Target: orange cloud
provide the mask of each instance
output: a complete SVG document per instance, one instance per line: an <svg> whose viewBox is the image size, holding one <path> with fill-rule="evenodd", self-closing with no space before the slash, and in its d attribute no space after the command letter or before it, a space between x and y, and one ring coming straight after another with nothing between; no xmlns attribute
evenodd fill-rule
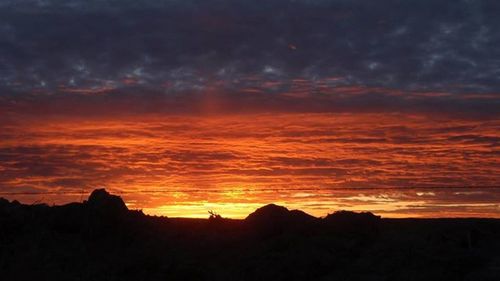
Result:
<svg viewBox="0 0 500 281"><path fill-rule="evenodd" d="M106 119L50 119L17 121L16 126L7 126L0 141L0 190L9 198L19 198L31 202L42 199L50 203L61 203L80 198L82 191L86 193L97 187L106 187L124 195L130 207L143 209L154 214L198 216L206 209L215 209L225 216L241 217L260 204L274 202L305 210L316 215L324 215L336 209L371 210L387 216L466 216L471 215L498 216L498 189L493 188L500 182L500 166L498 160L499 122L493 121L446 119L434 119L419 115L387 114L265 114L192 117L182 116L144 116L140 118ZM458 190L482 192L477 194L454 194Z"/></svg>

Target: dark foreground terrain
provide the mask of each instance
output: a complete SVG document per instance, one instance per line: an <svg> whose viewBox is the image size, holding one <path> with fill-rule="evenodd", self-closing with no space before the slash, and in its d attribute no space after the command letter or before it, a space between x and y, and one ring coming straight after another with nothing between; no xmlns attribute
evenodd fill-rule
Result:
<svg viewBox="0 0 500 281"><path fill-rule="evenodd" d="M0 280L385 280L500 280L500 219L382 219L370 213L337 212L321 219L310 216L300 211L291 211L275 205L268 205L255 211L244 220L230 220L214 215L207 219L173 219L148 216L139 211L128 211L121 198L96 189L86 202L52 207L44 205L25 205L0 199Z"/></svg>

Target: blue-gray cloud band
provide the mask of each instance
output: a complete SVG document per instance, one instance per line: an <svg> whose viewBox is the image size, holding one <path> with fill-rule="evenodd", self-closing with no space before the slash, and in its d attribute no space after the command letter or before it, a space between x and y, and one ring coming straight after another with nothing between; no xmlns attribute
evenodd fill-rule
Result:
<svg viewBox="0 0 500 281"><path fill-rule="evenodd" d="M499 104L500 76L500 3L496 1L401 1L393 0L371 1L287 1L283 0L261 1L236 0L232 1L199 0L195 1L116 1L0 0L0 90L4 93L3 104L27 95L103 92L141 92L144 99L156 99L158 95L178 93L190 96L188 100L198 98L193 92L206 91L216 86L228 93L230 100L249 102L246 96L250 90L261 94L257 102L276 99L276 93L290 92L299 78L311 84L298 86L303 92L327 94L338 87L352 86L379 87L410 92L442 92L452 95L445 97L433 95L412 100L400 95L356 95L342 101L356 108L375 103L390 108L397 106L410 108L415 106L427 109L447 107L456 112L469 108L476 112L494 113ZM278 101L278 107L288 107L287 102ZM313 94L311 108L318 103Z"/></svg>

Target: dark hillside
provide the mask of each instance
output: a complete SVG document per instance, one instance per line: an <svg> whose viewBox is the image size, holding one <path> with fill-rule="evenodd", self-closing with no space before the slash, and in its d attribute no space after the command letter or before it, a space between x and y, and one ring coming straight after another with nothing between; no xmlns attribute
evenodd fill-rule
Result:
<svg viewBox="0 0 500 281"><path fill-rule="evenodd" d="M104 190L95 190L85 202L52 207L44 205L25 205L0 198L0 280L7 280L390 280L486 280L497 281L500 274L500 219L383 219L370 213L336 212L322 219L313 217L303 212L274 205L264 206L248 216L245 220L232 220L214 216L209 219L184 219L148 216L139 211L129 211L120 197L111 195Z"/></svg>

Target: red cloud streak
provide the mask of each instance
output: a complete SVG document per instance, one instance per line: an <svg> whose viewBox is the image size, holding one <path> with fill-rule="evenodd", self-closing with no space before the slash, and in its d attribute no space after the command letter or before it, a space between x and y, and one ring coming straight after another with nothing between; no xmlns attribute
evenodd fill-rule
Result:
<svg viewBox="0 0 500 281"><path fill-rule="evenodd" d="M421 115L397 114L263 114L192 117L182 116L146 116L130 118L70 119L47 118L38 120L18 118L15 123L4 122L0 134L0 191L4 197L30 202L41 201L58 204L81 199L81 193L103 186L123 195L131 208L140 208L149 213L173 216L206 216L208 208L230 217L241 217L262 204L273 202L304 210L316 215L324 215L336 209L370 210L388 217L479 216L500 217L500 189L496 188L500 181L499 145L499 121L434 119Z"/></svg>

